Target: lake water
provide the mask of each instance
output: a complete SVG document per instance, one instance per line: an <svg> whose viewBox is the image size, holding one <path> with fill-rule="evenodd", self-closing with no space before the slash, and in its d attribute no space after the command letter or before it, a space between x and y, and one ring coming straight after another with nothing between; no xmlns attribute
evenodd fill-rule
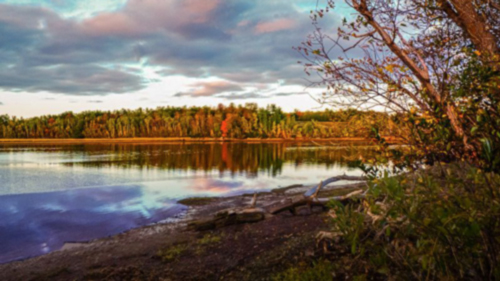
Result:
<svg viewBox="0 0 500 281"><path fill-rule="evenodd" d="M0 263L38 255L60 249L65 242L85 241L115 234L140 226L173 219L182 215L188 207L176 203L179 199L195 196L228 196L267 190L294 184L310 184L345 172L351 175L360 175L361 171L346 164L371 151L365 149L324 147L308 144L291 144L285 143L265 144L224 143L194 144L120 144L98 145L43 145L38 146L0 145Z"/></svg>

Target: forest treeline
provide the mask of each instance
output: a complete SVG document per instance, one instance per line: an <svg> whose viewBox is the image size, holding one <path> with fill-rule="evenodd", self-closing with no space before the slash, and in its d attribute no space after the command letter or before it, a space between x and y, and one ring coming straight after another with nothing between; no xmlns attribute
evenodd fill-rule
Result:
<svg viewBox="0 0 500 281"><path fill-rule="evenodd" d="M346 137L368 137L373 128L377 128L381 135L393 135L393 131L397 128L389 115L384 113L372 111L359 111L352 109L335 111L327 109L323 111L308 111L302 112L297 110L291 113L286 113L279 107L272 105L265 108L260 108L254 104L236 106L232 104L228 106L220 105L216 107L159 107L155 109L144 109L109 111L89 111L78 113L67 112L57 115L49 115L25 119L0 115L0 138L123 138L146 137L210 137L217 138L224 137L241 139L246 138L323 138Z"/></svg>

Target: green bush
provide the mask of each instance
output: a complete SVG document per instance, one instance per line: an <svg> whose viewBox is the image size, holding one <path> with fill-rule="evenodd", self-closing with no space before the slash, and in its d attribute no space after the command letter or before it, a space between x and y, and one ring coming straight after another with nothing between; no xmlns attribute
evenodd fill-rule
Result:
<svg viewBox="0 0 500 281"><path fill-rule="evenodd" d="M500 194L499 189L500 177L471 167L462 162L442 167L436 167L409 175L392 177L386 175L370 182L366 199L359 205L343 205L337 202L331 202L334 231L342 238L341 246L352 255L350 267L355 271L382 274L398 280L420 279L447 280L483 280L500 279L499 257L500 245ZM356 269L356 264L363 264L363 268Z"/></svg>

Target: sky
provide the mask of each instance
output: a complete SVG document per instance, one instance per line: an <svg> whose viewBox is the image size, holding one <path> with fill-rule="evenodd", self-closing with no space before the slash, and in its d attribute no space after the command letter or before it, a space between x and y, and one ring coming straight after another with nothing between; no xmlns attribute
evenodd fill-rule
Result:
<svg viewBox="0 0 500 281"><path fill-rule="evenodd" d="M299 45L313 29L309 16L310 11L316 7L317 0L77 0L0 0L0 113L23 117L61 113L66 111L111 110L126 108L155 108L159 106L181 106L256 103L261 106L276 104L288 111L316 109L320 106L311 97L323 91L319 88L308 88L307 77L298 61L302 56L291 48ZM343 17L331 12L322 23L334 30Z"/></svg>

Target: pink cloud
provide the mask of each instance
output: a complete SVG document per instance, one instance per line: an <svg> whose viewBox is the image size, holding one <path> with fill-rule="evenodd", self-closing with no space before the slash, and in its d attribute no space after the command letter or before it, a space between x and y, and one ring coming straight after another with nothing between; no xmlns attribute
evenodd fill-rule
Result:
<svg viewBox="0 0 500 281"><path fill-rule="evenodd" d="M168 30L176 32L181 32L183 26L190 25L194 23L201 24L212 21L213 12L220 4L220 0L205 0L201 1L195 0L185 0L181 1L173 0L130 0L122 10L116 12L97 15L97 16L82 22L82 29L88 34L100 36L111 35L119 35L132 36L141 33L155 32L161 30Z"/></svg>
<svg viewBox="0 0 500 281"><path fill-rule="evenodd" d="M183 4L185 11L192 15L192 21L199 23L207 22L209 19L208 15L214 10L216 9L220 2L219 0L206 0L202 1L196 0L188 0L183 2Z"/></svg>
<svg viewBox="0 0 500 281"><path fill-rule="evenodd" d="M231 91L242 91L243 89L239 85L225 81L215 81L211 82L202 82L191 85L195 87L196 88L189 92L190 95L195 96L212 96L212 95L224 92Z"/></svg>
<svg viewBox="0 0 500 281"><path fill-rule="evenodd" d="M236 188L240 187L241 184L237 182L226 182L221 180L205 179L201 178L199 179L195 179L193 183L191 184L189 188L193 190L195 190L199 192L222 193L226 193Z"/></svg>
<svg viewBox="0 0 500 281"><path fill-rule="evenodd" d="M141 30L137 22L133 18L126 15L122 13L111 13L107 14L102 14L88 20L83 23L83 30L87 33L93 35L132 35L140 32Z"/></svg>
<svg viewBox="0 0 500 281"><path fill-rule="evenodd" d="M276 20L265 22L258 23L255 27L255 32L258 34L266 33L270 33L293 28L296 24L292 19L281 18Z"/></svg>

